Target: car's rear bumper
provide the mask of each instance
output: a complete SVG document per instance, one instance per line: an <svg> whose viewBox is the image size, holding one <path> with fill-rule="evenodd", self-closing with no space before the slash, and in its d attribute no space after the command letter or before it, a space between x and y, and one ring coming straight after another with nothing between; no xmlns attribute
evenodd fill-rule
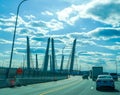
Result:
<svg viewBox="0 0 120 95"><path fill-rule="evenodd" d="M114 83L110 84L96 84L96 89L103 88L110 88L114 89L115 87Z"/></svg>

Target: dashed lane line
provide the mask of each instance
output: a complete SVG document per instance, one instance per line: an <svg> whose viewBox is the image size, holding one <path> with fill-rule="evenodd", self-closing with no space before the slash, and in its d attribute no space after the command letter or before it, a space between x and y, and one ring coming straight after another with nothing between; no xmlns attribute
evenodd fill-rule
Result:
<svg viewBox="0 0 120 95"><path fill-rule="evenodd" d="M75 82L68 85L67 85L57 88L46 91L38 95L43 95L57 91L67 88L74 85L78 84L80 81L79 82Z"/></svg>

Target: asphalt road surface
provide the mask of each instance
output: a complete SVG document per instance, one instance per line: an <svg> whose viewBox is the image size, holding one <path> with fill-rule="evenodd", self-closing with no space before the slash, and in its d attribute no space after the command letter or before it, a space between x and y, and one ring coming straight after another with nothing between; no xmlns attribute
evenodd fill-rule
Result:
<svg viewBox="0 0 120 95"><path fill-rule="evenodd" d="M4 88L0 89L0 95L120 95L120 81L115 82L115 90L105 89L100 90L96 90L95 86L95 82L93 82L93 81L89 79L90 80L84 80L79 76L72 76L68 79L63 80L59 81L56 81L44 83L35 84L31 85L24 86L11 88Z"/></svg>

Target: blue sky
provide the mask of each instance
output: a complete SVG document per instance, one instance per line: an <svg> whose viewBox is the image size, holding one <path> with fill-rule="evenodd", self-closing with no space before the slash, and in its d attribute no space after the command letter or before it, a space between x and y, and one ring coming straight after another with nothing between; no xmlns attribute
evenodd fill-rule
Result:
<svg viewBox="0 0 120 95"><path fill-rule="evenodd" d="M71 51L72 43L75 38L77 39L75 64L79 64L74 66L75 69L81 66L81 70L87 70L93 66L103 66L105 71L111 71L115 72L116 67L115 63L118 62L118 69L120 69L120 63L119 65L120 55L120 13L120 0L104 0L104 2L99 0L27 0L21 5L19 14L15 44L13 61L12 66L16 67L22 66L23 60L27 56L25 55L26 47L26 36L29 36L30 40L31 51L32 61L32 66L34 66L35 54L37 53L39 57L39 68L43 62L43 57L44 57L47 40L50 37L54 38L55 42L56 57L58 68L60 64L62 49L64 46L64 52L65 56L64 67L65 68ZM10 53L13 34L17 7L21 0L0 0L0 66L7 66L9 63Z"/></svg>

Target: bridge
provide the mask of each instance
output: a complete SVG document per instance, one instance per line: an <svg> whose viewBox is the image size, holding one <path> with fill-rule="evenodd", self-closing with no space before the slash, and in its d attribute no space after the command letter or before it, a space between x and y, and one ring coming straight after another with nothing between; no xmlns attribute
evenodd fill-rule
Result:
<svg viewBox="0 0 120 95"><path fill-rule="evenodd" d="M30 44L29 37L26 37L27 41L26 50L27 51L26 56L27 54L26 58L27 60L26 65L28 66L24 67L20 67L12 68L10 64L9 67L1 67L0 70L0 85L1 83L0 87L2 88L2 87L19 86L25 85L38 83L51 81L55 81L69 78L70 75L73 74L74 58L75 54L76 38L73 42L73 44L70 56L71 56L69 60L68 67L65 69L63 69L64 63L63 55L62 54L61 64L60 68L57 68L56 58L54 44L54 39L52 38L48 38L46 50L43 63L41 68L38 67L38 58L36 53L36 66L34 69L31 64L31 59ZM50 69L48 69L48 64L50 64ZM51 46L51 53L50 50L50 44ZM50 55L52 56L49 56Z"/></svg>
<svg viewBox="0 0 120 95"><path fill-rule="evenodd" d="M52 38L48 38L46 50L43 63L42 68L39 68L38 65L38 57L36 53L36 67L34 68L32 68L30 58L30 48L29 37L27 37L27 63L26 61L27 67L17 68L0 67L0 95L68 95L66 94L73 95L120 95L120 78L118 78L118 81L115 81L115 90L104 90L104 89L100 91L96 90L96 84L90 77L87 79L83 79L81 75L83 74L81 70L81 72L73 69L74 65L75 52L76 40L76 38L73 42L72 51L71 49L71 54L68 65L69 65L68 68L65 69L63 68L64 64L64 57L62 54L61 64L59 69L57 68L56 67L57 64L55 60L55 56L54 39ZM49 47L50 49L50 42L51 44L51 56L49 56L50 52ZM48 69L48 64L50 64L50 69ZM89 70L88 72L83 72L89 74Z"/></svg>

